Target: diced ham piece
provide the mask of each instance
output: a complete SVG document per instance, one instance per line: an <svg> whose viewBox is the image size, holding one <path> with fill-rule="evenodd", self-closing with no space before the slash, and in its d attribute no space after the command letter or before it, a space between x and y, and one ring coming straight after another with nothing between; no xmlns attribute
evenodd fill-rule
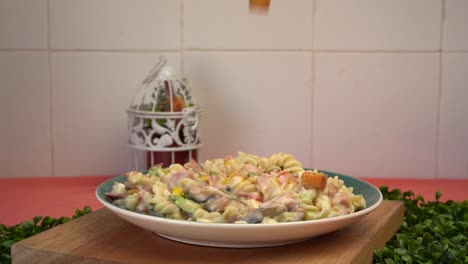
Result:
<svg viewBox="0 0 468 264"><path fill-rule="evenodd" d="M260 169L257 167L251 164L245 164L244 168L247 172L258 173L260 172Z"/></svg>
<svg viewBox="0 0 468 264"><path fill-rule="evenodd" d="M253 192L239 192L237 195L246 199L253 199L258 201L262 201L263 200L261 194L257 191Z"/></svg>
<svg viewBox="0 0 468 264"><path fill-rule="evenodd" d="M202 172L203 170L199 163L196 161L192 159L186 164L185 163L185 168L187 169L191 168L196 171L198 172Z"/></svg>
<svg viewBox="0 0 468 264"><path fill-rule="evenodd" d="M257 186L260 191L263 192L268 189L269 185L268 182L273 176L269 174L262 174L262 175L257 177Z"/></svg>
<svg viewBox="0 0 468 264"><path fill-rule="evenodd" d="M338 187L337 187L332 184L328 184L328 196L329 198L333 198L338 191L339 191Z"/></svg>
<svg viewBox="0 0 468 264"><path fill-rule="evenodd" d="M351 204L348 197L345 193L341 192L337 192L334 197L333 197L331 202L332 202L333 205L341 205L347 208L348 208L352 205Z"/></svg>
<svg viewBox="0 0 468 264"><path fill-rule="evenodd" d="M193 175L188 172L189 171L182 170L177 172L168 180L167 184L171 190L176 187L180 180L184 179L185 178L189 178L194 179Z"/></svg>
<svg viewBox="0 0 468 264"><path fill-rule="evenodd" d="M126 177L127 177L132 174L134 173L138 173L138 171L131 171L124 174Z"/></svg>
<svg viewBox="0 0 468 264"><path fill-rule="evenodd" d="M281 185L285 185L291 181L293 177L292 177L291 173L287 172L288 171L284 171L279 175L278 176L278 181Z"/></svg>
<svg viewBox="0 0 468 264"><path fill-rule="evenodd" d="M348 208L351 206L351 202L350 204L349 199L343 199L338 203L341 205Z"/></svg>
<svg viewBox="0 0 468 264"><path fill-rule="evenodd" d="M219 179L218 176L212 175L214 176L209 176L208 181L208 185L216 188L221 189L223 186L219 183Z"/></svg>
<svg viewBox="0 0 468 264"><path fill-rule="evenodd" d="M148 191L144 189L143 189L138 192L138 203L135 209L138 212L147 212L149 208L149 202L152 197L151 193Z"/></svg>

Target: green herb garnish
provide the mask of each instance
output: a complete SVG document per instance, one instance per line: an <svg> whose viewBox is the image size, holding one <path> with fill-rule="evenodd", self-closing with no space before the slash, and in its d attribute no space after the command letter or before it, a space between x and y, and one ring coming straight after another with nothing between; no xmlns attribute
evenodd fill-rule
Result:
<svg viewBox="0 0 468 264"><path fill-rule="evenodd" d="M467 237L468 231L468 201L458 202L452 201L440 202L441 192L435 192L436 201L426 202L422 196L415 197L413 192L402 192L397 189L390 191L383 185L380 189L386 200L398 200L404 202L406 210L403 224L394 236L386 245L382 250L375 251L374 256L374 263L383 263L387 264L400 263L450 263L459 264L468 263L468 241Z"/></svg>
<svg viewBox="0 0 468 264"><path fill-rule="evenodd" d="M159 177L160 176L159 173L159 169L162 169L162 166L154 166L152 167L148 170L148 173L153 176Z"/></svg>
<svg viewBox="0 0 468 264"><path fill-rule="evenodd" d="M67 217L56 218L48 217L37 216L33 218L33 220L26 221L20 224L8 227L0 223L0 263L11 263L11 246L15 243L34 235L42 232L59 225L65 223L89 213L92 211L90 207L86 206L81 210L76 210L74 214L71 219Z"/></svg>
<svg viewBox="0 0 468 264"><path fill-rule="evenodd" d="M468 263L468 237L468 201L458 202L452 201L440 202L441 192L435 193L436 201L426 202L422 196L415 196L412 191L402 192L398 189L390 190L385 185L380 188L385 200L396 200L403 201L406 209L404 221L401 227L383 249L375 251L373 262L389 264L404 263L446 263L461 264ZM9 227L0 224L0 263L11 263L10 249L13 244L26 238L71 220L66 217L56 218L38 216L31 221L26 221L21 224ZM88 206L81 210L77 210L75 215L70 219L74 219L91 212Z"/></svg>
<svg viewBox="0 0 468 264"><path fill-rule="evenodd" d="M249 172L247 175L249 177L253 177L258 176L261 174L253 172Z"/></svg>

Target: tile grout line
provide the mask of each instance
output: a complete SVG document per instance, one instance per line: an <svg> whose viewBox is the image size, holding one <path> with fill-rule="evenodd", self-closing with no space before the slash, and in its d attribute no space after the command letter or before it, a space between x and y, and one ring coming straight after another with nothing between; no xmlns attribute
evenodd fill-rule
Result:
<svg viewBox="0 0 468 264"><path fill-rule="evenodd" d="M50 9L51 3L50 5L50 0L47 0L46 4L47 10L46 9L47 19L47 38L48 44L47 42L48 65L48 76L49 82L48 80L49 90L49 113L50 123L49 121L50 127L50 136L51 144L50 142L51 152L51 172L52 176L55 176L55 142L54 144L55 136L54 130L55 126L54 114L53 91L53 75L52 71L53 67L52 62L51 39L52 39L51 34L51 24Z"/></svg>
<svg viewBox="0 0 468 264"><path fill-rule="evenodd" d="M341 53L360 54L434 54L445 53L447 54L468 53L468 50L439 50L441 49L433 50L330 50L320 49L316 50L312 49L199 49L191 48L187 49L183 48L177 49L62 49L52 48L48 49L32 48L30 49L0 48L0 52L43 52L66 53L70 53L74 52L79 53L153 53L180 53L181 51L186 52L244 52L248 53L252 52L259 53L269 53L273 52L284 53L290 52L291 53L307 53L311 52L318 53L326 53L337 54Z"/></svg>
<svg viewBox="0 0 468 264"><path fill-rule="evenodd" d="M180 0L180 31L181 29L180 36L180 53L181 73L182 77L185 77L185 52L184 33L184 0Z"/></svg>
<svg viewBox="0 0 468 264"><path fill-rule="evenodd" d="M172 53L170 52L175 53L180 52L180 49L51 49L51 51L56 52L65 53L70 52L74 52L81 53L79 52L87 53L85 52L92 53Z"/></svg>
<svg viewBox="0 0 468 264"><path fill-rule="evenodd" d="M0 48L0 52L48 52L48 49L46 48L23 48L25 49L19 48Z"/></svg>
<svg viewBox="0 0 468 264"><path fill-rule="evenodd" d="M401 54L415 53L419 54L438 53L441 51L439 49L429 50L338 50L316 49L272 49L266 48L262 49L257 48L235 49L229 49L215 48L211 49L199 48L189 48L184 51L193 52L255 52L259 53L276 52L296 52L300 53L302 52L331 53L349 53L360 54L358 53L367 54L378 53ZM458 51L462 53L465 51Z"/></svg>
<svg viewBox="0 0 468 264"><path fill-rule="evenodd" d="M79 53L176 53L180 52L180 49L59 49L55 48L45 49L10 49L0 48L0 52L49 52L49 51L57 53L74 53L72 52Z"/></svg>
<svg viewBox="0 0 468 264"><path fill-rule="evenodd" d="M314 50L310 49L282 49L262 48L188 48L184 50L190 52L253 52L257 53L268 52L310 52Z"/></svg>
<svg viewBox="0 0 468 264"><path fill-rule="evenodd" d="M441 114L442 96L442 92L443 86L442 88L443 74L443 46L445 14L445 9L446 1L442 0L441 20L440 41L439 63L438 76L438 80L437 103L436 121L435 142L435 157L434 178L436 179L440 178L438 174L439 168L440 157L439 153L440 145L440 129L441 131L440 124Z"/></svg>
<svg viewBox="0 0 468 264"><path fill-rule="evenodd" d="M308 143L309 149L309 161L311 164L307 166L315 169L315 155L314 144L315 140L314 136L315 136L314 130L315 126L315 107L316 109L315 103L316 85L315 78L316 80L315 59L316 54L313 50L311 53L311 68L312 78L310 100L311 98L311 106L310 110L311 112L309 128L309 134L310 138ZM316 21L316 0L312 0L312 33L311 31L312 37L312 50L314 49Z"/></svg>
<svg viewBox="0 0 468 264"><path fill-rule="evenodd" d="M437 53L441 51L439 49L427 50L389 50L383 49L379 50L379 49L357 50L349 50L341 49L343 50L323 49L316 49L315 52L324 53L344 53L365 54L377 54L381 53L392 54L409 54L413 53L418 54L424 54Z"/></svg>

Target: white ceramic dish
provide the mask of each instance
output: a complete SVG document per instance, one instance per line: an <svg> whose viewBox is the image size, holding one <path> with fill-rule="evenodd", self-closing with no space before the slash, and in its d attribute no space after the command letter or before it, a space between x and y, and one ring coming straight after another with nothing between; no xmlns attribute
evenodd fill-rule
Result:
<svg viewBox="0 0 468 264"><path fill-rule="evenodd" d="M245 224L211 223L192 222L183 220L175 220L146 215L126 210L113 205L103 194L110 191L115 181L126 182L126 177L122 176L116 177L105 182L98 187L96 193L97 198L102 204L124 220L151 231L163 237L180 242L207 246L243 248L252 247L261 247L274 246L294 243L337 230L341 228L352 224L360 218L376 209L382 202L382 195L378 189L372 185L361 180L348 176L330 172L324 172L330 175L337 175L345 182L346 186L353 186L355 194L363 194L367 202L367 208L363 210L347 215L331 218L317 220L285 223L269 224Z"/></svg>

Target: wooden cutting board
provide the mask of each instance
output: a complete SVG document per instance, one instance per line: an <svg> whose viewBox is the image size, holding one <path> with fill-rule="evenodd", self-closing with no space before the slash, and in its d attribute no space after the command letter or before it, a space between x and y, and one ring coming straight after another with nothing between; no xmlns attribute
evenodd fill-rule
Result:
<svg viewBox="0 0 468 264"><path fill-rule="evenodd" d="M236 249L230 248L218 248L190 245L168 240L125 221L113 214L107 209L102 209L19 242L12 246L12 257L13 263L68 263L168 263L172 264L185 263L253 263L257 264L270 263L371 263L374 249L382 248L399 228L403 221L404 207L403 202L385 201L376 210L362 218L353 225L332 233L324 235L296 244L265 248Z"/></svg>

